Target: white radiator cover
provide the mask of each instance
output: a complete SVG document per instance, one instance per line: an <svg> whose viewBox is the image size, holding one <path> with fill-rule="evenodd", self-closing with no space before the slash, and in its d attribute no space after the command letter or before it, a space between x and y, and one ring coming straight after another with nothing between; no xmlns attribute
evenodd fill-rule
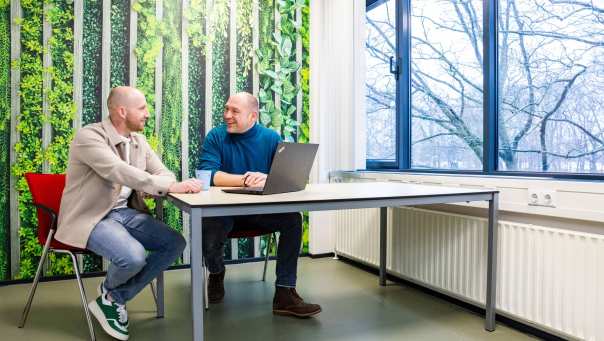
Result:
<svg viewBox="0 0 604 341"><path fill-rule="evenodd" d="M497 308L499 313L562 336L588 340L604 340L604 236L539 226L499 221L498 241L497 294ZM390 273L475 304L484 306L485 291L486 245L486 219L414 208L389 209L387 267ZM361 209L336 212L335 252L377 267L379 259L379 209Z"/></svg>

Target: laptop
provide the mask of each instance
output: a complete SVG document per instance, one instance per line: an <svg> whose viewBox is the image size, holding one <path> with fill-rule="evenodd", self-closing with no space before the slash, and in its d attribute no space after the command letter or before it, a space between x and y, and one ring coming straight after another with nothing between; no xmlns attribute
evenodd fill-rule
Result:
<svg viewBox="0 0 604 341"><path fill-rule="evenodd" d="M264 195L291 192L303 190L307 183L309 176L318 148L318 144L287 143L283 142L278 145L268 174L266 180L264 187L249 187L233 189L222 189L223 192L230 193L243 194Z"/></svg>

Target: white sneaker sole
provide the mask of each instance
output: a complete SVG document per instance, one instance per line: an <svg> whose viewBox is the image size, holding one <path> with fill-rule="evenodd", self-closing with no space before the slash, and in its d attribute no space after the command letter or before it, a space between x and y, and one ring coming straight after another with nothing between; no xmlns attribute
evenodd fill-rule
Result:
<svg viewBox="0 0 604 341"><path fill-rule="evenodd" d="M130 338L114 330L107 322L101 309L96 301L92 301L88 304L89 310L93 315L106 333L116 339L126 341Z"/></svg>

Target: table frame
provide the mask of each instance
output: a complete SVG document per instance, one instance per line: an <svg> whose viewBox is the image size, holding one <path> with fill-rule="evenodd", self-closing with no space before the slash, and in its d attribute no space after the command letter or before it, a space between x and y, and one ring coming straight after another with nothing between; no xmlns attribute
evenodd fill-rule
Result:
<svg viewBox="0 0 604 341"><path fill-rule="evenodd" d="M332 210L370 208L380 208L380 234L379 285L386 286L387 226L387 209L392 207L477 201L488 201L487 262L487 280L485 312L485 330L490 331L495 331L496 307L497 242L498 218L498 191L487 191L481 190L480 193L465 193L407 197L385 198L376 198L324 201L269 203L256 203L222 206L194 207L179 199L169 195L167 198L184 212L190 215L191 280L192 300L192 315L193 341L204 341L204 320L203 322L205 279L202 258L202 217L243 215ZM164 288L163 274L158 277L157 289L158 311L158 317L164 317ZM158 211L162 211L160 203Z"/></svg>

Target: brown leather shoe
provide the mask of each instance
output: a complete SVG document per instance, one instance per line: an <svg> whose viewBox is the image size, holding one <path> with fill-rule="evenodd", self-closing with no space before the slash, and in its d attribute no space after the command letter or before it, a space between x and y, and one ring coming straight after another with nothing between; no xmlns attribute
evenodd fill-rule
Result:
<svg viewBox="0 0 604 341"><path fill-rule="evenodd" d="M273 313L279 315L286 315L298 317L309 317L317 314L321 312L321 308L320 305L307 303L299 296L294 288L289 288L277 286L276 289L273 301Z"/></svg>
<svg viewBox="0 0 604 341"><path fill-rule="evenodd" d="M222 302L225 295L224 284L225 270L221 272L213 274L211 273L209 274L208 293L208 302L213 304Z"/></svg>

